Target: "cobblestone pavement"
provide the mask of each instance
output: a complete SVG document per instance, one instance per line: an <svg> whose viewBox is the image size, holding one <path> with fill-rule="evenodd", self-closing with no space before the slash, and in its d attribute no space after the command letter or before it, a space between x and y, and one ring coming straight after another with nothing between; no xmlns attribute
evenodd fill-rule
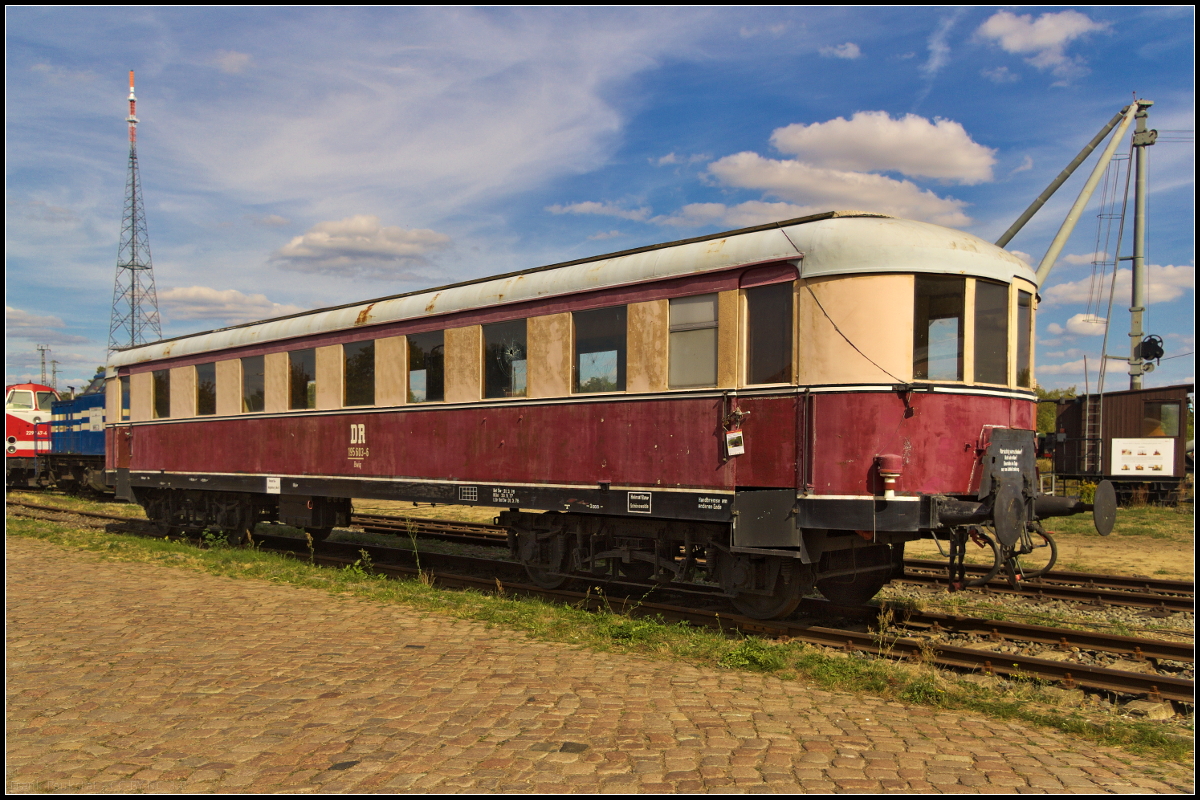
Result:
<svg viewBox="0 0 1200 800"><path fill-rule="evenodd" d="M592 652L452 619L315 591L142 564L107 562L94 555L16 537L7 539L7 791L12 792L700 792L1187 792L1190 775L1119 751L1019 725L961 713L946 713L754 675Z"/></svg>

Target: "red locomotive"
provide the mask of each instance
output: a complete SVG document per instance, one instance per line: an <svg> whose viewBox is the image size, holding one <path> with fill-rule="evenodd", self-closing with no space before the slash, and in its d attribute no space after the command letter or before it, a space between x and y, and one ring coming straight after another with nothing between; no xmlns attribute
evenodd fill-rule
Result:
<svg viewBox="0 0 1200 800"><path fill-rule="evenodd" d="M840 603L872 597L898 570L906 541L935 536L961 542L969 525L986 525L1011 550L1040 517L1083 510L1078 500L1036 498L1033 360L1037 285L1024 261L974 236L934 225L856 212L831 212L172 339L118 352L108 366L107 467L120 495L137 500L164 529L219 528L237 542L259 521L276 520L322 534L348 522L351 497L499 506L514 551L537 583L554 587L573 577L651 582L723 595L753 617L785 616L813 586Z"/></svg>
<svg viewBox="0 0 1200 800"><path fill-rule="evenodd" d="M36 457L38 453L49 452L51 442L49 425L52 414L52 404L59 399L57 393L52 387L35 383L27 383L6 386L6 487L25 486L37 473Z"/></svg>

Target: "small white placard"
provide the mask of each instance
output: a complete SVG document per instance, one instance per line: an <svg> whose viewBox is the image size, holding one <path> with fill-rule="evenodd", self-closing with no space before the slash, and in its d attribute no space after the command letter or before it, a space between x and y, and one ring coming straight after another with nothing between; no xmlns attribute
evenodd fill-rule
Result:
<svg viewBox="0 0 1200 800"><path fill-rule="evenodd" d="M727 455L734 456L744 454L745 450L745 444L743 432L739 429L726 431L725 435Z"/></svg>
<svg viewBox="0 0 1200 800"><path fill-rule="evenodd" d="M1174 452L1175 438L1156 437L1152 438L1112 438L1111 473L1120 478L1149 479L1164 476L1172 476L1175 463Z"/></svg>
<svg viewBox="0 0 1200 800"><path fill-rule="evenodd" d="M266 492L269 494L281 494L281 479L278 477L267 477L266 482Z"/></svg>

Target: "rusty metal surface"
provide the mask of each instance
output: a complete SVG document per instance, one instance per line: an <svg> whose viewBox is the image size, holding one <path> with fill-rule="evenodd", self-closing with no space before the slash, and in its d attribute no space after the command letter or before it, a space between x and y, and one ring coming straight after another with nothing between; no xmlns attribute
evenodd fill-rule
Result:
<svg viewBox="0 0 1200 800"><path fill-rule="evenodd" d="M396 297L202 333L113 353L109 363L110 378L117 368L173 357L187 356L408 319L447 314L550 297L570 295L745 266L783 262L803 255L802 278L882 272L905 273L926 272L970 275L1008 282L1015 277L1034 281L1033 269L1012 254L970 234L926 223L875 216L848 216L822 219L781 228L750 231L622 255L606 256L552 269L536 270Z"/></svg>

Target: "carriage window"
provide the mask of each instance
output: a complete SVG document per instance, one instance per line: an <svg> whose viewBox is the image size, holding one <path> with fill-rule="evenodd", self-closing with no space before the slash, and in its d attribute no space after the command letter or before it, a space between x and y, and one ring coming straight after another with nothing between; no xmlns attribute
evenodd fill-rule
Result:
<svg viewBox="0 0 1200 800"><path fill-rule="evenodd" d="M442 401L444 397L444 331L436 331L408 336L409 358L408 402L415 403Z"/></svg>
<svg viewBox="0 0 1200 800"><path fill-rule="evenodd" d="M1142 437L1178 437L1180 430L1180 403L1176 401L1167 402L1161 401L1149 401L1144 403L1142 430Z"/></svg>
<svg viewBox="0 0 1200 800"><path fill-rule="evenodd" d="M264 356L241 358L241 363L243 379L243 412L262 412L265 407L265 381Z"/></svg>
<svg viewBox="0 0 1200 800"><path fill-rule="evenodd" d="M214 415L216 411L216 362L196 365L197 415Z"/></svg>
<svg viewBox="0 0 1200 800"><path fill-rule="evenodd" d="M130 399L131 395L130 380L130 376L123 376L119 378L121 405L121 420L130 420Z"/></svg>
<svg viewBox="0 0 1200 800"><path fill-rule="evenodd" d="M928 380L963 380L965 278L955 276L917 275L915 283L914 348L914 378Z"/></svg>
<svg viewBox="0 0 1200 800"><path fill-rule="evenodd" d="M316 409L316 352L314 348L289 352L289 409Z"/></svg>
<svg viewBox="0 0 1200 800"><path fill-rule="evenodd" d="M995 384L1008 384L1009 286L977 280L975 290L974 381Z"/></svg>
<svg viewBox="0 0 1200 800"><path fill-rule="evenodd" d="M375 405L375 341L371 341L348 343L343 345L344 363L345 369L344 406L354 406Z"/></svg>
<svg viewBox="0 0 1200 800"><path fill-rule="evenodd" d="M9 393L6 403L6 410L20 411L33 410L34 397L32 392L21 390L15 390Z"/></svg>
<svg viewBox="0 0 1200 800"><path fill-rule="evenodd" d="M1018 291L1017 338L1017 385L1023 387L1032 387L1031 357L1032 321L1032 296L1030 292Z"/></svg>
<svg viewBox="0 0 1200 800"><path fill-rule="evenodd" d="M154 418L170 418L170 370L159 370L152 373L153 413Z"/></svg>
<svg viewBox="0 0 1200 800"><path fill-rule="evenodd" d="M789 282L746 289L748 320L747 384L786 383L792 381L792 347L793 331L792 318L793 284Z"/></svg>
<svg viewBox="0 0 1200 800"><path fill-rule="evenodd" d="M668 381L670 388L704 387L717 385L717 293L670 300L670 327Z"/></svg>
<svg viewBox="0 0 1200 800"><path fill-rule="evenodd" d="M527 369L526 320L482 325L485 359L485 398L526 397Z"/></svg>
<svg viewBox="0 0 1200 800"><path fill-rule="evenodd" d="M52 403L57 399L55 394L52 392L37 392L37 402L39 410L46 411L52 411Z"/></svg>
<svg viewBox="0 0 1200 800"><path fill-rule="evenodd" d="M626 375L627 313L625 306L573 313L575 332L575 393L624 391Z"/></svg>

